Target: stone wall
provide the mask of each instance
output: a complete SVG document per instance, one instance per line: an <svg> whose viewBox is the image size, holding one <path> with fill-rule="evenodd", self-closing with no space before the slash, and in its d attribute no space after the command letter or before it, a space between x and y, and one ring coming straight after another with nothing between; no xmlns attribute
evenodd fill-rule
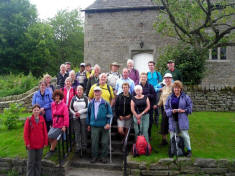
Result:
<svg viewBox="0 0 235 176"><path fill-rule="evenodd" d="M6 176L8 172L12 172L11 171L15 172L20 176L26 175L26 172L27 160L23 159L20 159L0 158L0 176ZM46 160L42 160L42 176L65 176L65 169L62 167L57 166L54 162Z"/></svg>
<svg viewBox="0 0 235 176"><path fill-rule="evenodd" d="M197 176L201 175L206 176L234 176L235 174L235 160L231 161L223 159L219 160L209 159L194 159L196 160L185 158L180 158L176 160L170 158L160 159L157 163L153 163L149 165L145 163L141 163L133 161L131 161L129 156L128 161L128 172L130 176Z"/></svg>
<svg viewBox="0 0 235 176"><path fill-rule="evenodd" d="M1 112L4 108L8 108L11 103L19 103L23 105L26 109L31 111L32 103L32 98L34 93L38 90L38 86L34 87L34 88L30 90L25 93L18 95L9 96L1 98L0 99L0 110Z"/></svg>
<svg viewBox="0 0 235 176"><path fill-rule="evenodd" d="M0 97L0 112L2 112L4 108L8 108L11 103L19 103L23 105L28 111L31 111L32 105L32 98L35 92L39 89L38 86L35 86L35 87L28 91L24 93L19 95L15 95L4 97ZM51 84L53 84L55 88L56 86L56 78L54 78L51 80Z"/></svg>
<svg viewBox="0 0 235 176"><path fill-rule="evenodd" d="M187 93L191 98L193 102L193 111L235 111L235 88L220 88L215 89L214 87L210 87L206 88L207 87L201 88L203 87L189 88L189 87L185 90Z"/></svg>

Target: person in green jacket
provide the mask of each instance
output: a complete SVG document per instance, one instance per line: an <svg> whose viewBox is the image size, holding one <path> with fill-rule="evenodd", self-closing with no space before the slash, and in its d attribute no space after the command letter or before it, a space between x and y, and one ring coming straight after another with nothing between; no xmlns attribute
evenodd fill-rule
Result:
<svg viewBox="0 0 235 176"><path fill-rule="evenodd" d="M163 74L165 75L167 73L171 73L173 77L173 79L174 81L179 80L182 82L183 82L183 80L181 72L177 69L175 68L175 64L173 60L169 60L167 64L168 70L165 70L167 71Z"/></svg>

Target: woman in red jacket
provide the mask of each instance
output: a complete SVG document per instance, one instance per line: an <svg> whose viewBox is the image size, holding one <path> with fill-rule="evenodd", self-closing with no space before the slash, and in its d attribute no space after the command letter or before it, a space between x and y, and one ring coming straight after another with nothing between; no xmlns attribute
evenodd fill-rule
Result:
<svg viewBox="0 0 235 176"><path fill-rule="evenodd" d="M36 176L40 175L41 171L41 161L43 153L43 148L48 145L48 140L47 129L46 124L44 120L44 117L40 115L40 105L36 104L32 107L33 115L29 118L27 118L27 119L24 126L24 139L26 147L28 151L27 171L27 176Z"/></svg>
<svg viewBox="0 0 235 176"><path fill-rule="evenodd" d="M51 145L50 151L46 156L45 158L48 158L54 154L56 145L57 145L57 139L58 137L61 133L66 131L66 127L67 129L69 126L69 117L68 108L66 104L65 104L63 100L64 96L61 90L55 90L53 94L53 97L54 101L51 105L52 113L52 118L53 122L52 127L49 131L48 134L49 141Z"/></svg>

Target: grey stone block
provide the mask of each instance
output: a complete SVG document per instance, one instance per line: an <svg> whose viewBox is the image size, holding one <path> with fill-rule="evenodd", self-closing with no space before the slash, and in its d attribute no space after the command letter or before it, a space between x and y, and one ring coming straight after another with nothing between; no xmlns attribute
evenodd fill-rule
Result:
<svg viewBox="0 0 235 176"><path fill-rule="evenodd" d="M168 165L163 165L159 163L153 163L155 164L151 164L149 167L150 170L167 170L168 169Z"/></svg>
<svg viewBox="0 0 235 176"><path fill-rule="evenodd" d="M224 168L203 168L201 169L202 173L209 174L215 174L213 175L218 174L224 174L228 172L228 169Z"/></svg>
<svg viewBox="0 0 235 176"><path fill-rule="evenodd" d="M172 158L163 158L164 159L160 159L158 162L159 164L164 165L168 165L174 162L174 159Z"/></svg>
<svg viewBox="0 0 235 176"><path fill-rule="evenodd" d="M197 166L203 168L213 168L217 167L217 161L213 159L202 159L198 158L200 159L196 159L194 163L194 166Z"/></svg>
<svg viewBox="0 0 235 176"><path fill-rule="evenodd" d="M148 169L147 168L146 163L143 162L139 164L139 169L144 170Z"/></svg>
<svg viewBox="0 0 235 176"><path fill-rule="evenodd" d="M142 170L141 173L142 176L167 176L168 175L168 171L156 171Z"/></svg>
<svg viewBox="0 0 235 176"><path fill-rule="evenodd" d="M220 168L228 168L231 164L232 163L228 160L224 159L219 159L221 160L217 160L217 166Z"/></svg>

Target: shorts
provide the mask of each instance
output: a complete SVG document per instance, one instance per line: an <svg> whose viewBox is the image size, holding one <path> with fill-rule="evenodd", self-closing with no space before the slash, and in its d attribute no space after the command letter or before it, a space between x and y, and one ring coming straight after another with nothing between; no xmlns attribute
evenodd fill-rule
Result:
<svg viewBox="0 0 235 176"><path fill-rule="evenodd" d="M62 133L62 129L60 128L53 128L53 127L49 130L48 134L48 138L51 139L57 139L58 136Z"/></svg>
<svg viewBox="0 0 235 176"><path fill-rule="evenodd" d="M129 128L132 122L132 118L131 118L127 120L120 120L118 117L117 122L118 127L120 127Z"/></svg>

